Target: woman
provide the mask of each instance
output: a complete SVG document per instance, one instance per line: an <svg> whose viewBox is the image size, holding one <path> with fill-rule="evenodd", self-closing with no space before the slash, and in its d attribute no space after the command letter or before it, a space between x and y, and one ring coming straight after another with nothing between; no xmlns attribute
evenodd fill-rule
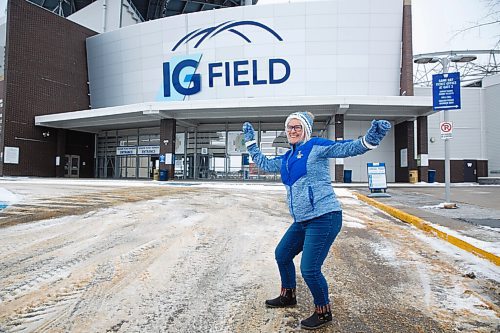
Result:
<svg viewBox="0 0 500 333"><path fill-rule="evenodd" d="M294 221L280 241L275 251L275 255L281 278L281 292L278 297L265 302L267 307L290 307L296 305L296 276L293 258L302 251L300 268L302 276L311 292L314 300L315 312L308 318L300 322L303 329L315 329L332 322L332 316L327 283L321 271L321 267L342 225L341 207L335 196L331 182L328 158L343 158L362 154L378 146L380 142L391 127L390 122L383 120L374 120L366 135L358 140L337 142L321 138L311 138L314 116L308 112L296 112L288 116L285 123L286 134L291 149L281 157L269 158L262 154L256 143L254 129L249 122L244 123L243 130L247 149L256 165L261 169L270 172L280 171L282 180L286 188L289 209Z"/></svg>

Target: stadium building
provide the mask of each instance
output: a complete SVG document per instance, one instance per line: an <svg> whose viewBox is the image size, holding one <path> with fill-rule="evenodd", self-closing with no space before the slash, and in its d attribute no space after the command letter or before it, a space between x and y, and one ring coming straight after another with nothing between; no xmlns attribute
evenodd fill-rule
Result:
<svg viewBox="0 0 500 333"><path fill-rule="evenodd" d="M104 0L92 2L70 2L70 8L57 7L58 2L44 8L24 0L11 0L8 5L6 21L3 25L5 56L0 89L1 99L1 154L0 172L4 176L81 177L140 179L152 178L158 171L167 179L215 179L276 180L280 175L264 173L254 168L242 143L241 124L250 120L258 132L258 143L267 156L281 155L287 148L283 122L288 114L295 111L309 111L315 114L315 135L337 140L356 139L367 131L372 119L388 119L395 128L377 149L357 158L332 160L332 179L342 182L347 174L352 181L367 181L366 163L384 163L388 182L408 182L413 171L417 173L420 181L427 181L429 166L441 171L442 160L429 156L428 116L433 114L431 96L425 91L414 97L411 34L411 4L409 0L362 1L338 0L255 6L249 1L152 1ZM488 176L487 155L476 159L476 176ZM464 181L462 165L456 162L452 181Z"/></svg>

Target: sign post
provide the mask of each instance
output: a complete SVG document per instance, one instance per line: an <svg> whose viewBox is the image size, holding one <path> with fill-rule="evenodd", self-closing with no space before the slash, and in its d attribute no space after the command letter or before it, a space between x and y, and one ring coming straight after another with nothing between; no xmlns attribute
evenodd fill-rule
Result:
<svg viewBox="0 0 500 333"><path fill-rule="evenodd" d="M451 139L452 128L452 124L449 120L448 110L457 109L461 109L460 90L460 72L448 73L448 67L449 63L448 60L443 65L443 74L436 74L432 76L433 86L433 109L436 111L444 111L444 122L440 123L440 128L445 145L445 199L446 203L450 203L450 174L449 139ZM443 137L443 129L445 133L445 137Z"/></svg>

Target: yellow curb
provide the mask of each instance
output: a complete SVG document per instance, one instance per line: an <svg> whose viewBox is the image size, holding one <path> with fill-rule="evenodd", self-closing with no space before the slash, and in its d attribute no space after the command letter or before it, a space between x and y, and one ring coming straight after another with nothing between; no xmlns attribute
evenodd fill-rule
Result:
<svg viewBox="0 0 500 333"><path fill-rule="evenodd" d="M409 223L424 231L432 234L452 244L477 256L488 260L494 263L495 265L500 266L500 257L496 255L476 247L454 236L448 234L431 226L428 222L418 217L412 215L390 206L386 205L359 193L354 192L358 199L378 208L383 211L404 222Z"/></svg>

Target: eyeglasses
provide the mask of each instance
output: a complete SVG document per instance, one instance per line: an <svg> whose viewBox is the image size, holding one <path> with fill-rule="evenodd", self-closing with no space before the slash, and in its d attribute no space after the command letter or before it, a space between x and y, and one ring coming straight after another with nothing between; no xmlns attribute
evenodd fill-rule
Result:
<svg viewBox="0 0 500 333"><path fill-rule="evenodd" d="M290 125L286 127L287 131L292 132L290 131L295 130L297 132L303 131L302 130L302 125L298 125L290 126Z"/></svg>

